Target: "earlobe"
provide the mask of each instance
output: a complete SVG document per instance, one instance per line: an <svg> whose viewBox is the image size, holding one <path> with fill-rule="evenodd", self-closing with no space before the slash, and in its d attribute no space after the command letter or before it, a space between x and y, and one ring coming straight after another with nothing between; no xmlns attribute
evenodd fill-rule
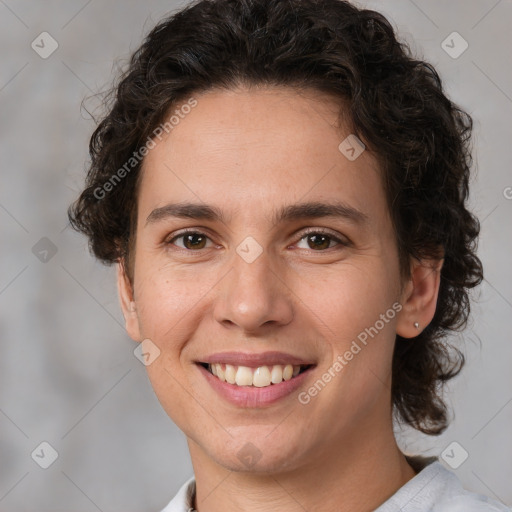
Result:
<svg viewBox="0 0 512 512"><path fill-rule="evenodd" d="M406 338L412 338L417 336L424 328L430 324L435 314L440 284L441 270L443 263L443 258L438 260L414 260L411 271L411 275L403 291L401 299L402 309L397 318L396 331L399 336Z"/></svg>
<svg viewBox="0 0 512 512"><path fill-rule="evenodd" d="M117 282L120 304L125 321L125 327L128 334L134 341L141 341L140 329L136 304L133 294L132 286L126 274L123 262L118 259L117 266Z"/></svg>

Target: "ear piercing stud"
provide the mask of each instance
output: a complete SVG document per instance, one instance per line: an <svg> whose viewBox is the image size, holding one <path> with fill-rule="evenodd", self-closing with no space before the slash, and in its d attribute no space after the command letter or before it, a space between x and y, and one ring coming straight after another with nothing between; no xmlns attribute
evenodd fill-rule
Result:
<svg viewBox="0 0 512 512"><path fill-rule="evenodd" d="M414 324L413 324L416 329L419 329L420 326L418 322L414 322Z"/></svg>

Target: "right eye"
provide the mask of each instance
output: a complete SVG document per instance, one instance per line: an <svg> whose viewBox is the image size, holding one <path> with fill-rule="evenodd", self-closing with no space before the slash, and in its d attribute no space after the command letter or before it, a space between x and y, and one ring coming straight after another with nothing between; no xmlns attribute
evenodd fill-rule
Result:
<svg viewBox="0 0 512 512"><path fill-rule="evenodd" d="M191 230L187 230L182 232L166 242L167 245L175 245L180 248L189 251L194 251L203 249L208 248L204 246L209 239L211 241L208 236L203 233L196 231ZM183 246L178 245L173 242L181 239L183 240Z"/></svg>

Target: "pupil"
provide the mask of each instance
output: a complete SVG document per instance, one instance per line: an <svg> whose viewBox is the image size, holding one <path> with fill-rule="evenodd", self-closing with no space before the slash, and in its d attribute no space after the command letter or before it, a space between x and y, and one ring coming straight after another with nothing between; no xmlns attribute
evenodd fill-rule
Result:
<svg viewBox="0 0 512 512"><path fill-rule="evenodd" d="M330 238L326 235L321 234L319 235L310 235L310 239L313 240L314 247L311 248L316 249L323 248L322 245L325 245L326 240L327 242L327 249L329 245L328 239ZM319 243L316 242L321 242Z"/></svg>
<svg viewBox="0 0 512 512"><path fill-rule="evenodd" d="M204 237L200 235L196 234L190 234L185 237L186 243L186 245L189 249L188 244L190 241L190 245L194 248L198 248L199 244L200 246L203 241L204 243ZM195 243L191 240L196 239ZM199 239L199 241L196 240Z"/></svg>

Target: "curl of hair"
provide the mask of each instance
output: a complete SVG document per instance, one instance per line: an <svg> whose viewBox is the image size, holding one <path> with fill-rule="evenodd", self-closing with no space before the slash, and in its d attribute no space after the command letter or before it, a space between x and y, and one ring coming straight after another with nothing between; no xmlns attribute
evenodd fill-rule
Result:
<svg viewBox="0 0 512 512"><path fill-rule="evenodd" d="M466 325L470 309L468 290L483 280L482 265L475 252L480 222L466 209L471 164L470 141L473 119L445 96L440 78L432 66L413 57L407 45L398 41L391 25L380 13L358 8L342 0L199 0L163 20L149 33L112 89L107 112L90 139L91 163L83 192L67 211L72 227L88 236L91 252L104 263L124 262L131 279L140 162L102 199L94 195L130 158L166 118L172 107L193 94L219 88L231 89L243 85L283 86L329 93L337 97L354 133L363 140L381 164L384 186L397 239L401 272L408 277L410 257L424 259L444 257L436 313L431 323L413 340L396 337L392 382L392 401L397 418L427 434L440 434L447 426L447 409L441 397L441 385L458 373L465 361L462 352L446 343L447 334Z"/></svg>

